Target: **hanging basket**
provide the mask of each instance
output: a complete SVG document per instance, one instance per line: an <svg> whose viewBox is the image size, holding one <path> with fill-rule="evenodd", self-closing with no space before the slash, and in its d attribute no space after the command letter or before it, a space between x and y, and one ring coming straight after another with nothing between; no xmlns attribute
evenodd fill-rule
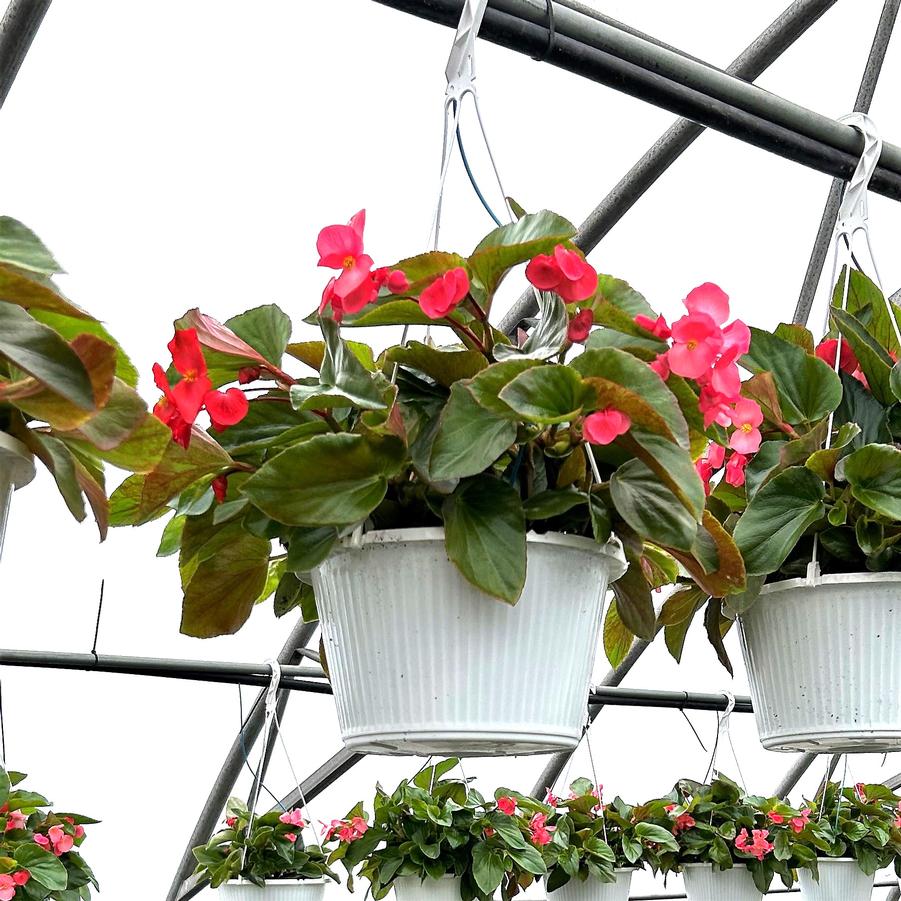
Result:
<svg viewBox="0 0 901 901"><path fill-rule="evenodd" d="M871 901L876 874L866 875L859 867L856 860L848 858L821 858L817 861L819 876L818 883L807 869L799 869L799 877L801 888L801 897L807 901Z"/></svg>
<svg viewBox="0 0 901 901"><path fill-rule="evenodd" d="M461 901L461 880L451 875L436 879L428 878L422 880L418 877L409 876L397 878L394 882L394 893L397 901Z"/></svg>
<svg viewBox="0 0 901 901"><path fill-rule="evenodd" d="M548 895L549 901L628 901L630 894L632 880L635 868L615 870L616 881L612 883L606 883L594 877L584 880L573 878L554 892Z"/></svg>
<svg viewBox="0 0 901 901"><path fill-rule="evenodd" d="M762 901L763 895L756 886L751 873L747 866L738 864L727 870L716 870L710 863L690 863L684 865L683 875L686 891L689 901Z"/></svg>
<svg viewBox="0 0 901 901"><path fill-rule="evenodd" d="M0 555L2 552L13 491L29 483L35 476L35 467L32 455L23 444L0 430Z"/></svg>
<svg viewBox="0 0 901 901"><path fill-rule="evenodd" d="M553 533L527 536L528 573L522 597L514 607L489 597L470 585L446 556L443 528L370 531L356 547L349 541L312 573L327 660L344 744L353 751L380 754L451 755L478 756L543 753L576 748L585 721L587 694L607 586L626 571L619 548L614 545L600 546L590 539Z"/></svg>
<svg viewBox="0 0 901 901"><path fill-rule="evenodd" d="M244 880L225 882L218 890L223 901L323 901L327 879L295 880L287 879L267 880L264 889Z"/></svg>
<svg viewBox="0 0 901 901"><path fill-rule="evenodd" d="M770 750L833 753L860 752L890 752L901 748L901 573L860 573L822 576L813 584L803 578L766 585L757 603L742 618L742 644L762 746Z"/></svg>

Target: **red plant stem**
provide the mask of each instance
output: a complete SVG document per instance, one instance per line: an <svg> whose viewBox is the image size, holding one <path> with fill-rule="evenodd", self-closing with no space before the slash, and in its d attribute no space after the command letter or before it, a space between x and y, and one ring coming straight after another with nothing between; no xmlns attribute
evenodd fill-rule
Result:
<svg viewBox="0 0 901 901"><path fill-rule="evenodd" d="M469 338L469 339L481 353L487 357L487 351L485 346L477 336L466 326L461 323L456 322L452 320L448 320L454 330Z"/></svg>

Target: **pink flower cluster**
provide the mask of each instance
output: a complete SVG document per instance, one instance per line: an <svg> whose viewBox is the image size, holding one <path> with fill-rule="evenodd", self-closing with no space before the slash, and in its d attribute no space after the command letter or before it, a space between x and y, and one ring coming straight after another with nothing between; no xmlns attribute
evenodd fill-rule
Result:
<svg viewBox="0 0 901 901"><path fill-rule="evenodd" d="M543 846L549 844L552 839L552 835L546 825L547 815L543 813L535 813L529 821L530 834L532 843L538 846Z"/></svg>
<svg viewBox="0 0 901 901"><path fill-rule="evenodd" d="M35 833L33 841L46 850L51 850L58 857L74 848L75 837L80 837L84 834L83 827L75 826L75 836L69 834L62 825L54 825L49 828L47 835Z"/></svg>
<svg viewBox="0 0 901 901"><path fill-rule="evenodd" d="M515 814L516 808L516 801L511 797L507 796L503 796L497 799L497 807L500 812L506 815L511 816Z"/></svg>
<svg viewBox="0 0 901 901"><path fill-rule="evenodd" d="M30 873L25 869L16 871L11 874L0 874L0 901L11 901L15 896L18 887L26 885L30 879Z"/></svg>
<svg viewBox="0 0 901 901"><path fill-rule="evenodd" d="M804 829L810 820L811 809L807 808L801 811L799 816L788 819L789 825L792 830L795 834L800 834ZM772 824L777 825L783 825L786 821L786 816L774 812L770 812L766 815Z"/></svg>
<svg viewBox="0 0 901 901"><path fill-rule="evenodd" d="M711 442L704 456L697 461L695 465L704 485L706 494L710 493L711 478L725 466L724 478L728 484L738 488L745 484L745 469L749 461L747 456L736 451L731 453L726 463L726 449L721 445Z"/></svg>
<svg viewBox="0 0 901 901"><path fill-rule="evenodd" d="M24 829L27 821L27 817L20 810L6 812L7 822L5 829L8 832L13 830Z"/></svg>
<svg viewBox="0 0 901 901"><path fill-rule="evenodd" d="M384 268L372 270L373 259L364 252L363 235L365 224L365 209L353 216L348 224L327 226L320 231L317 241L317 249L320 255L319 266L341 271L339 275L330 279L323 293L319 310L320 314L330 305L336 321L340 321L345 313L357 313L376 298L381 287L386 284L393 293L405 291L409 283L403 271Z"/></svg>
<svg viewBox="0 0 901 901"><path fill-rule="evenodd" d="M673 831L675 835L692 828L696 825L696 820L689 814L685 812L678 814L673 817L673 813L679 808L676 804L670 804L665 807L665 812L674 819Z"/></svg>
<svg viewBox="0 0 901 901"><path fill-rule="evenodd" d="M301 830L305 828L306 824L299 809L291 809L283 813L278 817L281 823L294 826ZM297 841L298 835L292 831L282 836L287 840L293 843Z"/></svg>
<svg viewBox="0 0 901 901"><path fill-rule="evenodd" d="M352 842L362 837L369 828L365 820L361 816L356 816L348 820L341 820L335 819L327 826L322 822L324 841L329 841L336 833L340 841L347 843Z"/></svg>
<svg viewBox="0 0 901 901"><path fill-rule="evenodd" d="M746 828L742 828L735 840L735 845L736 849L752 856L762 861L766 855L774 850L774 844L768 841L769 831L753 829L750 837Z"/></svg>
<svg viewBox="0 0 901 901"><path fill-rule="evenodd" d="M757 402L741 397L741 380L737 360L750 349L750 330L744 322L736 320L725 326L730 314L728 297L717 285L706 283L692 290L683 302L688 312L670 327L661 315L655 321L641 314L635 318L636 324L662 340L673 340L666 353L660 354L651 366L664 380L671 373L694 380L701 388L699 403L706 429L715 422L724 427L734 426L735 430L730 438L730 448L742 454L756 453L762 440L759 428L764 416Z"/></svg>
<svg viewBox="0 0 901 901"><path fill-rule="evenodd" d="M551 255L541 254L532 259L526 269L526 276L530 283L540 290L556 292L566 303L576 303L588 299L596 293L598 285L597 271L589 264L579 252L557 245Z"/></svg>
<svg viewBox="0 0 901 901"><path fill-rule="evenodd" d="M582 428L584 437L589 443L599 445L608 445L621 435L625 434L631 427L631 419L627 414L611 406L603 410L595 412L585 418Z"/></svg>

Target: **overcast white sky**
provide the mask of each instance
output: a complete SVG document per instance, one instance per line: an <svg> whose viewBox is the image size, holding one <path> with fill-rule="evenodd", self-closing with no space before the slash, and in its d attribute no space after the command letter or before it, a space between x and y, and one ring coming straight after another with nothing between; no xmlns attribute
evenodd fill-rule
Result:
<svg viewBox="0 0 901 901"><path fill-rule="evenodd" d="M433 203L450 32L366 0L238 2L234 0L56 0L0 116L2 210L37 230L70 273L62 283L72 298L108 322L144 373L143 394L152 401L151 364L165 358L172 320L194 305L221 319L260 303L277 302L298 321L317 303L326 274L314 267L317 230L367 207L367 250L382 264L424 249ZM5 668L2 679L8 761L58 804L102 819L84 848L108 899L161 900L238 723L237 688L157 679ZM830 179L716 134L700 139L590 257L599 269L627 279L670 317L691 287L712 279L732 295L735 313L764 328L791 317ZM175 559L155 560L159 526L118 532L99 547L92 525L71 522L48 476L42 473L15 501L0 577L4 647L89 651L100 581L107 580L99 649L107 653L252 661L275 655L294 624L261 606L239 636L202 642L178 635L180 597ZM477 49L482 107L508 192L529 210L549 206L578 223L671 122L670 114L486 43ZM679 713L607 709L592 732L595 758L607 789L635 801L663 793L681 776L702 777L708 761ZM759 81L760 85L835 117L851 110L881 0L844 0ZM724 66L781 11L788 0L668 2L664 0L597 0L595 6L703 58ZM697 630L679 669L659 646L647 654L628 681L635 686L747 691L734 635L729 640L738 675L730 681ZM296 768L309 773L340 746L329 698L297 695L289 704L285 727ZM370 758L313 804L315 818L341 815L379 779L390 785L419 766L415 760ZM444 247L466 253L491 226L455 166L449 185ZM761 751L751 717L735 717L735 741L750 790L770 793L791 759ZM870 211L877 257L890 289L901 287L900 206L874 197ZM872 111L886 136L901 142L901 42L895 40ZM501 779L529 789L544 760L524 758L516 762L471 762L466 768L487 792ZM850 776L874 781L901 769L898 757L852 759ZM463 128L486 187L491 185L470 119ZM290 778L278 754L269 783L284 795ZM713 713L693 717L708 747L716 728ZM573 775L588 771L584 749L573 764Z"/></svg>

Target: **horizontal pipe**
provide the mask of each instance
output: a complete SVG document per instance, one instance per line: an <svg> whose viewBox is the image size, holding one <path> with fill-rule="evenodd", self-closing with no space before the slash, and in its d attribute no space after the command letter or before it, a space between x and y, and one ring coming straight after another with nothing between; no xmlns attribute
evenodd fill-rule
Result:
<svg viewBox="0 0 901 901"><path fill-rule="evenodd" d="M682 709L681 710L715 711L726 710L728 701L725 694L654 690L631 688L598 686L592 688L589 695L589 703L606 705ZM752 713L753 709L750 697L736 695L734 713Z"/></svg>
<svg viewBox="0 0 901 901"><path fill-rule="evenodd" d="M610 38L616 29L594 22L603 32L603 50L559 31L547 59L549 63L615 89L793 161L838 178L849 179L858 163L862 139L855 129L778 98L754 86L650 43L639 53L617 55L623 44ZM546 52L548 28L497 8L501 0L493 0L483 19L480 35L489 41L531 56ZM757 93L753 110L738 107L700 88L712 86L693 69L694 78L682 82L660 72L672 67L656 66L654 53L665 54L717 77L714 83L718 91L728 82L735 97L736 85ZM450 27L457 26L463 0L375 0L380 3ZM881 162L871 182L871 190L901 201L901 149L885 144ZM505 8L518 8L522 0L503 0ZM641 40L621 32L630 41Z"/></svg>

